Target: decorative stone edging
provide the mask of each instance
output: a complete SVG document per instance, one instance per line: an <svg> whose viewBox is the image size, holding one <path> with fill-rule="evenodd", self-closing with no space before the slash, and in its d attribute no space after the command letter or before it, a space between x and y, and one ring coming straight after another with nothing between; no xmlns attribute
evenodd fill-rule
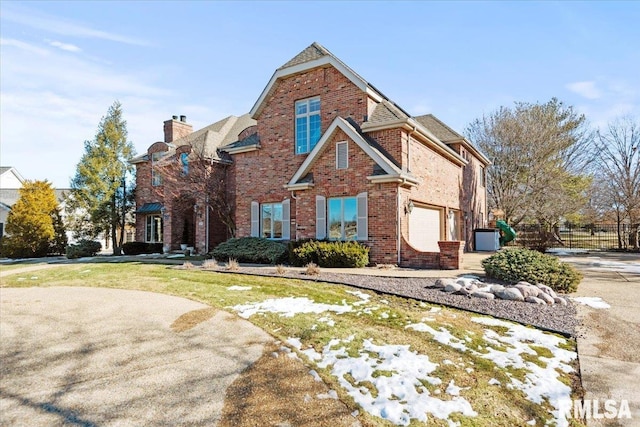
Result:
<svg viewBox="0 0 640 427"><path fill-rule="evenodd" d="M474 278L442 278L436 280L434 287L442 289L444 292L453 294L486 299L499 299L526 302L535 304L548 305L552 305L556 304L567 305L567 300L557 295L555 291L547 285L541 284L534 285L525 281L521 281L512 286L508 286L495 284L485 284Z"/></svg>

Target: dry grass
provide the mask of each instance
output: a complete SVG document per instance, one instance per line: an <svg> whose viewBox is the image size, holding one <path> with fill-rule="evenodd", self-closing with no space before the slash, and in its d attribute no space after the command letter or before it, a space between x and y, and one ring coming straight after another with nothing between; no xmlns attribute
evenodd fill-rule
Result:
<svg viewBox="0 0 640 427"><path fill-rule="evenodd" d="M287 270L284 265L280 265L282 264L276 266L275 273L280 276L283 276L285 273L286 275Z"/></svg>
<svg viewBox="0 0 640 427"><path fill-rule="evenodd" d="M208 259L203 262L202 267L205 269L216 269L218 266L218 264L216 260L212 259Z"/></svg>
<svg viewBox="0 0 640 427"><path fill-rule="evenodd" d="M312 262L304 266L306 267L305 274L309 276L317 277L320 273L320 267L316 264Z"/></svg>
<svg viewBox="0 0 640 427"><path fill-rule="evenodd" d="M397 265L393 264L378 264L375 266L379 269L386 270L392 270L397 268Z"/></svg>
<svg viewBox="0 0 640 427"><path fill-rule="evenodd" d="M201 323L210 319L215 315L218 310L214 308L210 307L202 309L191 311L184 314L179 317L174 321L170 327L173 331L178 332L182 332L191 329Z"/></svg>
<svg viewBox="0 0 640 427"><path fill-rule="evenodd" d="M229 259L226 265L226 269L230 271L238 271L239 269L239 264L237 260L232 258L230 259Z"/></svg>
<svg viewBox="0 0 640 427"><path fill-rule="evenodd" d="M195 268L194 264L188 261L187 261L183 263L182 268L186 270L191 270Z"/></svg>
<svg viewBox="0 0 640 427"><path fill-rule="evenodd" d="M339 400L329 399L320 399L316 396L329 392L325 383L312 380L308 367L298 359L289 357L274 343L266 346L262 357L246 370L241 375L227 390L221 419L218 426L223 427L284 426L301 426L312 427L361 425L344 403Z"/></svg>

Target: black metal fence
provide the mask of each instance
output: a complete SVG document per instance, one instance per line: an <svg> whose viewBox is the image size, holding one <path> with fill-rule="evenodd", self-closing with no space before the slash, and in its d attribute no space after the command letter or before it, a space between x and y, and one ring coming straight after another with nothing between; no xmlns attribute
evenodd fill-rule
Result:
<svg viewBox="0 0 640 427"><path fill-rule="evenodd" d="M585 249L597 250L632 249L635 243L637 229L627 224L598 223L594 224L578 224L566 223L551 232L545 232L539 224L520 224L513 227L517 234L516 240L508 245L527 245L527 243L539 241L543 235L548 239L547 247L552 248Z"/></svg>

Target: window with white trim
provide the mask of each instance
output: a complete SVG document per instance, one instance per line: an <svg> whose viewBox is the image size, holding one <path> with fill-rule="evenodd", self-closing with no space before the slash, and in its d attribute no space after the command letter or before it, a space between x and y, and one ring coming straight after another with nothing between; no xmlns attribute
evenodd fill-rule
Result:
<svg viewBox="0 0 640 427"><path fill-rule="evenodd" d="M162 242L163 230L163 221L161 215L146 215L146 226L145 241L151 243L157 243Z"/></svg>
<svg viewBox="0 0 640 427"><path fill-rule="evenodd" d="M332 240L357 240L358 232L358 226L357 201L356 197L346 197L342 198L332 198L328 199L328 238Z"/></svg>
<svg viewBox="0 0 640 427"><path fill-rule="evenodd" d="M271 239L283 239L283 207L282 203L267 203L261 205L260 216L260 221L261 237Z"/></svg>
<svg viewBox="0 0 640 427"><path fill-rule="evenodd" d="M166 152L155 152L151 154L151 186L158 186L162 185L162 177L159 171L156 171L154 164L164 156Z"/></svg>
<svg viewBox="0 0 640 427"><path fill-rule="evenodd" d="M336 143L336 169L340 170L341 169L348 169L348 144L345 140L344 142L340 142Z"/></svg>
<svg viewBox="0 0 640 427"><path fill-rule="evenodd" d="M303 154L308 153L315 147L321 136L320 98L317 97L304 100L296 101L295 106L295 146L296 154Z"/></svg>

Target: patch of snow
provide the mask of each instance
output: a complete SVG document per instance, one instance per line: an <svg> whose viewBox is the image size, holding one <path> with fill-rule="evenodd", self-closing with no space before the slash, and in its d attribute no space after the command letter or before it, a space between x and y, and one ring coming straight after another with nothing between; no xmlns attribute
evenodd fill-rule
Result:
<svg viewBox="0 0 640 427"><path fill-rule="evenodd" d="M611 306L599 297L575 297L571 299L581 304L597 309L607 309L611 307Z"/></svg>
<svg viewBox="0 0 640 427"><path fill-rule="evenodd" d="M168 259L183 258L185 257L185 254L181 253L183 254L176 254L168 255L167 257Z"/></svg>
<svg viewBox="0 0 640 427"><path fill-rule="evenodd" d="M445 392L453 396L459 396L461 388L455 385L454 380L452 379L446 389Z"/></svg>
<svg viewBox="0 0 640 427"><path fill-rule="evenodd" d="M82 274L91 272L91 270L82 270L84 271L80 271L79 274Z"/></svg>
<svg viewBox="0 0 640 427"><path fill-rule="evenodd" d="M326 324L331 327L335 326L335 321L329 317L328 316L324 316L320 318L319 317L318 321Z"/></svg>
<svg viewBox="0 0 640 427"><path fill-rule="evenodd" d="M533 419L526 422L528 423L525 424L529 425L534 426L536 425L536 421L537 420Z"/></svg>
<svg viewBox="0 0 640 427"><path fill-rule="evenodd" d="M243 318L248 318L255 314L262 313L276 313L286 317L292 317L297 314L306 313L323 313L329 311L340 314L352 311L352 306L348 305L337 305L333 304L317 303L310 299L305 297L285 297L287 298L269 299L261 302L248 304L238 305L231 307Z"/></svg>
<svg viewBox="0 0 640 427"><path fill-rule="evenodd" d="M234 285L226 288L228 289L226 290L237 291L245 291L250 290L253 288L250 286L242 286Z"/></svg>
<svg viewBox="0 0 640 427"><path fill-rule="evenodd" d="M441 308L439 307L432 307L429 311L429 312L434 313L441 311Z"/></svg>
<svg viewBox="0 0 640 427"><path fill-rule="evenodd" d="M319 394L316 397L319 399L332 399L337 400L338 398L337 392L334 390L329 390L327 393Z"/></svg>
<svg viewBox="0 0 640 427"><path fill-rule="evenodd" d="M371 296L370 295L360 291L355 290L357 291L346 291L346 293L353 295L361 299L362 300L354 303L353 302L353 306L357 306L366 304L370 300Z"/></svg>
<svg viewBox="0 0 640 427"><path fill-rule="evenodd" d="M466 416L477 416L467 399L457 396L450 400L441 400L431 396L423 381L436 385L442 384L442 379L428 375L439 366L430 361L428 357L410 350L408 345L377 345L365 339L357 357L348 357L344 344L353 341L353 336L345 340L332 339L324 348L318 366L322 368L331 367L331 372L357 404L370 414L387 420L397 425L408 425L412 419L427 422L428 414L440 419L448 419L452 413L461 413ZM376 398L365 384L373 385L377 392ZM378 371L384 371L386 375L374 375Z"/></svg>
<svg viewBox="0 0 640 427"><path fill-rule="evenodd" d="M33 280L37 280L39 278L37 276L33 276L29 279Z"/></svg>
<svg viewBox="0 0 640 427"><path fill-rule="evenodd" d="M322 380L318 373L314 370L310 370L309 373L314 379L317 382L322 382Z"/></svg>
<svg viewBox="0 0 640 427"><path fill-rule="evenodd" d="M426 324L421 322L422 323L411 324L404 327L407 329L412 329L421 332L426 332L432 335L435 340L440 343L462 351L466 351L467 347L461 340L455 337L447 330L443 327L440 327L439 331L437 331L430 326Z"/></svg>
<svg viewBox="0 0 640 427"><path fill-rule="evenodd" d="M387 319L389 318L389 314L386 312L384 312L380 314L380 318L383 319Z"/></svg>
<svg viewBox="0 0 640 427"><path fill-rule="evenodd" d="M501 385L501 382L498 380L494 378L491 378L488 382L489 385Z"/></svg>
<svg viewBox="0 0 640 427"><path fill-rule="evenodd" d="M577 358L577 353L559 347L566 343L566 339L539 330L493 318L475 317L471 321L488 326L500 326L508 329L505 335L501 335L490 329L485 330L485 340L492 342L498 342L506 351L493 349L489 344L485 347L488 352L478 356L493 361L499 368L508 368L523 369L527 371L525 377L522 381L512 377L506 388L515 388L524 392L527 399L537 404L542 404L546 399L556 410L550 412L556 419L557 426L562 427L568 426L565 413L560 410L561 402L570 399L571 388L559 380L558 370L568 373L573 371L572 367L568 364ZM553 357L536 357L544 366L525 360L523 354L537 356L537 352L531 347L532 345L546 349L551 353Z"/></svg>

